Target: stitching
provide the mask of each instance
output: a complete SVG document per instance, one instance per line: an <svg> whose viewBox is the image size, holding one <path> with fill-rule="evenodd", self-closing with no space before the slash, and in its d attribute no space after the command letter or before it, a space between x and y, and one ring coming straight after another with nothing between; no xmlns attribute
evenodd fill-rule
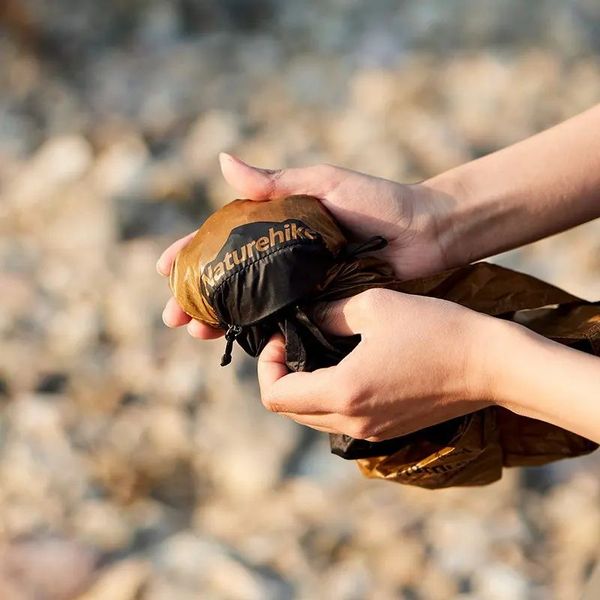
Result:
<svg viewBox="0 0 600 600"><path fill-rule="evenodd" d="M592 347L596 354L600 354L600 340L597 339L598 334L600 334L600 323L598 323L593 325L589 331L585 334Z"/></svg>

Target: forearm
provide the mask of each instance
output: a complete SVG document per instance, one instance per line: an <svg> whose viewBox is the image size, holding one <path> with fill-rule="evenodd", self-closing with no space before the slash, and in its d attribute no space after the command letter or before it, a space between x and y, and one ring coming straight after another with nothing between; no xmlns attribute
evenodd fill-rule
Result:
<svg viewBox="0 0 600 600"><path fill-rule="evenodd" d="M442 194L446 200L440 200L436 209L440 214L437 224L438 239L448 266L459 266L534 241L596 218L600 216L600 104L593 108L548 130L509 147L446 172L425 182L424 186Z"/></svg>
<svg viewBox="0 0 600 600"><path fill-rule="evenodd" d="M488 377L489 392L497 404L514 412L551 423L600 443L600 358L589 355L548 340L518 325L495 319L489 326L494 330L490 332L494 341L484 367Z"/></svg>

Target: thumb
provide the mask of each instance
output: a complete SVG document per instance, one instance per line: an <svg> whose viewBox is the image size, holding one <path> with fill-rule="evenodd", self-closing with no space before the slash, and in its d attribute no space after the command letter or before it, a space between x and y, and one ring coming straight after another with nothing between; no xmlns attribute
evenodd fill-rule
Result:
<svg viewBox="0 0 600 600"><path fill-rule="evenodd" d="M339 182L341 169L328 165L320 165L302 168L297 168L274 170L260 168L249 165L241 160L226 153L220 153L219 158L222 174L227 182L244 197L255 200L261 200L299 194L304 194L322 197Z"/></svg>
<svg viewBox="0 0 600 600"><path fill-rule="evenodd" d="M298 413L306 414L320 412L323 401L327 396L331 387L330 378L332 374L332 369L321 369L317 372L309 373L290 373L285 364L285 341L280 333L272 337L263 350L259 357L258 364L258 378L262 401L265 407L273 412Z"/></svg>

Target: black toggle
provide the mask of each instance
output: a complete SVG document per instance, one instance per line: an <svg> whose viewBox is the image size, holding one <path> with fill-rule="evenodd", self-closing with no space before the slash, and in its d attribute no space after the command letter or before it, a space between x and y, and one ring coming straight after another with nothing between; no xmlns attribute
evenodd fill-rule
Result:
<svg viewBox="0 0 600 600"><path fill-rule="evenodd" d="M230 325L225 334L226 344L224 353L221 359L220 366L225 366L231 363L232 357L233 344L235 340L240 334L242 330L241 326L235 325Z"/></svg>

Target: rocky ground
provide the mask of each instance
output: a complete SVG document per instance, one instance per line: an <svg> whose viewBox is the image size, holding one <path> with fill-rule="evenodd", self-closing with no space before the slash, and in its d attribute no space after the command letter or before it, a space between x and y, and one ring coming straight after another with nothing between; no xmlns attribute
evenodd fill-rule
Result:
<svg viewBox="0 0 600 600"><path fill-rule="evenodd" d="M162 248L233 197L218 173L216 153L225 149L263 166L302 165L324 160L403 181L419 179L510 143L596 103L600 97L600 12L595 2L537 2L535 11L520 2L341 2L149 1L9 0L0 13L0 598L19 600L357 599L576 600L598 554L600 523L600 463L597 455L538 469L507 471L501 482L482 489L429 492L361 478L354 466L328 454L327 439L264 411L258 400L253 362L236 351L232 368L218 368L222 341L201 344L162 325L160 315L169 290L153 267ZM594 223L499 258L502 263L541 276L587 298L600 298L600 223Z"/></svg>

